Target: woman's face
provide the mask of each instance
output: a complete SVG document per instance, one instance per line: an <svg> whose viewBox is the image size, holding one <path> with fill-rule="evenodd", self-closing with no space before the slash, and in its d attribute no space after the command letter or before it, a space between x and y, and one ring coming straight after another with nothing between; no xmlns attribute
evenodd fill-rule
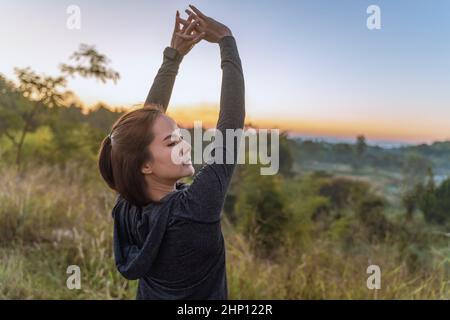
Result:
<svg viewBox="0 0 450 320"><path fill-rule="evenodd" d="M154 175L155 178L176 181L181 178L194 175L195 171L192 165L190 154L191 146L188 142L184 141L180 131L175 121L165 114L160 114L155 120L153 127L154 138L149 147L150 152L152 156L152 160L144 166L143 173Z"/></svg>

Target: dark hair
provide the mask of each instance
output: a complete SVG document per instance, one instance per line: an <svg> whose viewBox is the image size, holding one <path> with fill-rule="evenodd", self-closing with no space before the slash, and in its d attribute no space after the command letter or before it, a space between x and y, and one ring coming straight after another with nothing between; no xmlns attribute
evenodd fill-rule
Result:
<svg viewBox="0 0 450 320"><path fill-rule="evenodd" d="M104 139L101 144L98 155L98 164L101 175L111 189L116 191L124 198L132 204L139 206L147 205L150 200L147 194L147 185L144 176L141 171L142 165L147 161L151 160L151 155L148 149L148 145L153 141L154 137L152 128L155 120L164 111L160 105L146 105L146 106L126 113L117 120L112 127L111 134Z"/></svg>

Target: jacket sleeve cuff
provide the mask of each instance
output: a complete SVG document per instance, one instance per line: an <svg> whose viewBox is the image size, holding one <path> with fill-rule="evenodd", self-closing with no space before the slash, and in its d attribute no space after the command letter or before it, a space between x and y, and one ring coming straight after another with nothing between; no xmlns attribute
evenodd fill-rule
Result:
<svg viewBox="0 0 450 320"><path fill-rule="evenodd" d="M177 64L180 64L183 59L184 56L180 54L180 52L176 49L168 46L168 47L165 48L163 54L164 58L164 62L172 61L173 62Z"/></svg>

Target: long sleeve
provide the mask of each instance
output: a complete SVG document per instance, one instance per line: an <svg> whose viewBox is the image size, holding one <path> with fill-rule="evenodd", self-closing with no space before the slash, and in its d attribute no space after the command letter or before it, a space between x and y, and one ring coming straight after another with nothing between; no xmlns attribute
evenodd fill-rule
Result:
<svg viewBox="0 0 450 320"><path fill-rule="evenodd" d="M162 105L166 112L169 103L173 88L176 77L179 69L179 66L183 58L184 57L180 55L173 60L163 54L163 61L161 67L160 67L148 94L146 99L145 104L154 103ZM165 50L177 50L167 46Z"/></svg>
<svg viewBox="0 0 450 320"><path fill-rule="evenodd" d="M221 55L222 81L219 118L217 124L217 129L219 130L243 128L245 116L245 89L243 71L235 39L233 36L224 36L219 43Z"/></svg>
<svg viewBox="0 0 450 320"><path fill-rule="evenodd" d="M220 219L220 215L231 178L237 161L240 139L230 136L234 140L232 144L228 143L226 131L231 128L233 133L237 129L242 129L244 125L245 115L245 88L243 71L235 39L233 36L226 36L221 39L219 43L221 56L222 80L220 102L220 111L216 129L220 132L223 139L223 143L218 142L214 147L212 154L212 160L217 160L215 158L216 152L221 152L217 157L220 161L208 161L200 170L195 177L193 182L186 191L186 213L193 219L202 222L216 222ZM227 162L226 155L230 153L234 154L232 163Z"/></svg>

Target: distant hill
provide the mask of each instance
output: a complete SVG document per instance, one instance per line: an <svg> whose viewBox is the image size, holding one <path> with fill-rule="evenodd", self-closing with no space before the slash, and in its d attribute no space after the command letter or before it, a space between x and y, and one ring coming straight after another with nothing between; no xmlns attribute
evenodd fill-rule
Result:
<svg viewBox="0 0 450 320"><path fill-rule="evenodd" d="M435 174L442 175L450 175L450 141L438 141L431 144L413 144L399 143L395 147L395 142L385 143L368 142L362 155L357 155L356 144L356 138L352 141L344 142L340 139L317 137L306 138L304 137L291 137L296 144L295 157L296 161L303 164L310 162L346 164L351 164L355 163L356 159L363 165L367 165L395 171L401 171L407 158L413 154L428 161L432 164Z"/></svg>

